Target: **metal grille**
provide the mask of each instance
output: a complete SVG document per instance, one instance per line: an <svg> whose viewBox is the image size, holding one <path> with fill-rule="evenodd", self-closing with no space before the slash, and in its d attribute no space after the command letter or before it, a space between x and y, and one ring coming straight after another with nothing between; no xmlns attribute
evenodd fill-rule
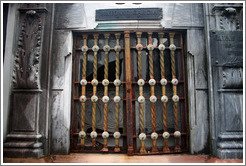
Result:
<svg viewBox="0 0 246 166"><path fill-rule="evenodd" d="M93 33L85 32L74 32L73 68L73 82L71 134L71 148L72 152L103 152L128 153L129 155L140 154L138 155L149 154L176 153L188 151L188 125L187 121L185 73L183 33L179 32L134 32L126 31L124 32L97 32Z"/></svg>

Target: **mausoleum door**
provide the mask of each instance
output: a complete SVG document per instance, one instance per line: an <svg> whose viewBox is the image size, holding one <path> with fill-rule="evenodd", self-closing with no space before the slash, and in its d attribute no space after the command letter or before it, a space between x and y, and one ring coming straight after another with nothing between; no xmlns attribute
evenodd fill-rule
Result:
<svg viewBox="0 0 246 166"><path fill-rule="evenodd" d="M142 154L151 154L178 153L188 151L188 128L185 71L185 61L184 52L185 46L183 42L183 33L172 31L154 31L150 32L142 31L125 31L123 32L74 32L73 61L73 76L72 99L71 132L71 152L95 152L128 153L129 155Z"/></svg>

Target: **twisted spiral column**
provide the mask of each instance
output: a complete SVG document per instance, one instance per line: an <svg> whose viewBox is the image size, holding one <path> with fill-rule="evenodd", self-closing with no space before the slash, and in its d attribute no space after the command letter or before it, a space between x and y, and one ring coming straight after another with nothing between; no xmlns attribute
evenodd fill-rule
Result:
<svg viewBox="0 0 246 166"><path fill-rule="evenodd" d="M164 53L164 49L162 50L160 50L160 62L161 74L161 78L164 79L165 79L165 68ZM162 106L163 112L162 110L163 122L164 132L167 132L167 117L166 102L162 102ZM164 143L163 150L164 153L169 153L170 151L169 147L168 146L168 138L166 139L164 139ZM159 42L161 46L164 42L163 39L164 33L160 33L162 32L158 33L159 41ZM166 85L162 85L162 96L166 96Z"/></svg>
<svg viewBox="0 0 246 166"><path fill-rule="evenodd" d="M175 57L175 50L174 50L170 48L171 52L171 60L172 76L174 80L176 78L176 74ZM175 132L178 131L178 103L176 102L174 102L174 114L175 128ZM179 138L177 137L175 137L175 147L174 151L176 152L180 152L181 150L179 143ZM175 33L169 33L170 41L170 46L174 44L174 39ZM173 96L176 95L177 95L177 89L176 85L173 85Z"/></svg>
<svg viewBox="0 0 246 166"><path fill-rule="evenodd" d="M92 131L96 132L96 102L93 102L92 111ZM97 79L97 51L94 51L93 69L93 79ZM98 44L98 40L99 34L93 34L94 38L94 46L97 46ZM93 85L93 96L96 96L97 86L95 85ZM94 138L92 138L92 147L95 148L96 144L96 139Z"/></svg>
<svg viewBox="0 0 246 166"><path fill-rule="evenodd" d="M85 104L83 101L81 104L81 131L84 131L85 129ZM85 51L83 51L83 62L82 66L83 64L82 69L82 79L86 79L86 72L87 60L86 55L87 57L87 52ZM83 46L87 47L87 39L88 35L86 34L82 35L83 37ZM81 95L84 96L85 96L86 92L86 86L84 85L82 85L82 90ZM81 146L84 146L84 138L81 138Z"/></svg>
<svg viewBox="0 0 246 166"><path fill-rule="evenodd" d="M148 40L149 44L148 46L152 47L152 48L149 48L149 69L150 79L154 79L154 75L153 58L153 53L152 49L153 49L152 41L152 32L148 32ZM154 133L155 135L156 127L156 120L155 107L155 103L152 102L151 105L151 114L152 130L152 134ZM151 150L151 152L158 152L158 150L156 144L156 139L158 138L154 139L153 140L153 146ZM151 85L151 96L154 96L155 95L154 90L154 85Z"/></svg>
<svg viewBox="0 0 246 166"><path fill-rule="evenodd" d="M109 55L109 51L107 50L105 51L104 68L104 78L105 80L108 79L108 65ZM104 103L104 132L107 132L108 128L107 121L108 123L108 103L106 103L108 102ZM107 152L108 152L107 142L107 138L104 138L104 146L102 150L100 151ZM105 46L108 46L109 44L109 40L110 34L104 34L105 42ZM108 85L105 85L104 88L104 96L108 96Z"/></svg>
<svg viewBox="0 0 246 166"><path fill-rule="evenodd" d="M138 67L138 75L139 79L142 79L142 58L141 51L143 47L141 44L141 40L142 32L136 32L137 38L137 43L138 43L136 47L136 48L138 52L138 63L137 61ZM144 134L144 114L143 103L139 103L140 110L139 110L140 126L141 134L139 135ZM144 140L141 140L141 144L140 153L143 154L147 153L146 149L145 148ZM139 96L143 96L143 86L139 86Z"/></svg>
<svg viewBox="0 0 246 166"><path fill-rule="evenodd" d="M119 49L115 49L116 53L116 59L115 63L116 69L115 77L116 75L116 81L118 78L118 80L120 79L119 74L120 76L120 62L119 53L120 53ZM119 102L116 102L115 105L115 131L118 132L119 132ZM114 151L116 152L120 152L119 143L119 138L116 138L115 141L115 146ZM116 48L121 46L119 42L121 33L120 35L120 33L116 33L115 35L116 39ZM119 86L116 86L116 96L119 96Z"/></svg>

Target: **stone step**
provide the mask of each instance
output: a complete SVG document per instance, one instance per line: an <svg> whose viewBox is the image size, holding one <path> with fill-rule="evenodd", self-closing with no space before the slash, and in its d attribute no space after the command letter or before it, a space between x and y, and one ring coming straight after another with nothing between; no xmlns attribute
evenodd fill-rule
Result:
<svg viewBox="0 0 246 166"><path fill-rule="evenodd" d="M224 141L219 143L218 142L218 147L222 149L243 149L243 142L241 141L235 142L237 141Z"/></svg>
<svg viewBox="0 0 246 166"><path fill-rule="evenodd" d="M38 158L43 157L43 151L42 149L20 148L4 148L3 151L4 157L19 158L33 158L31 157Z"/></svg>
<svg viewBox="0 0 246 166"><path fill-rule="evenodd" d="M40 134L19 134L15 133L13 134L9 134L7 135L7 139L38 139L42 138L42 135Z"/></svg>
<svg viewBox="0 0 246 166"><path fill-rule="evenodd" d="M42 147L42 143L41 142L27 141L9 141L11 142L7 142L3 144L4 148L38 148Z"/></svg>

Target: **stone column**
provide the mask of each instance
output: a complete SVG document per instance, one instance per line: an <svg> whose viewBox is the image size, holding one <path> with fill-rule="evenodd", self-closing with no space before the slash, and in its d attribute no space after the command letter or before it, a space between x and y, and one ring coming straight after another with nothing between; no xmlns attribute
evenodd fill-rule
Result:
<svg viewBox="0 0 246 166"><path fill-rule="evenodd" d="M7 141L4 145L4 157L40 157L43 155L42 142L43 137L40 133L39 129L39 118L42 92L41 85L41 66L43 39L43 35L47 12L46 4L21 4L19 10L19 33L16 53L14 56L13 82L10 111L9 133L7 136Z"/></svg>
<svg viewBox="0 0 246 166"><path fill-rule="evenodd" d="M208 76L210 81L209 84L210 119L211 130L212 152L214 155L224 159L237 158L243 158L243 32L241 28L241 18L242 4L238 4L214 4L206 5L207 26L207 41L208 63ZM211 22L207 21L211 20Z"/></svg>

